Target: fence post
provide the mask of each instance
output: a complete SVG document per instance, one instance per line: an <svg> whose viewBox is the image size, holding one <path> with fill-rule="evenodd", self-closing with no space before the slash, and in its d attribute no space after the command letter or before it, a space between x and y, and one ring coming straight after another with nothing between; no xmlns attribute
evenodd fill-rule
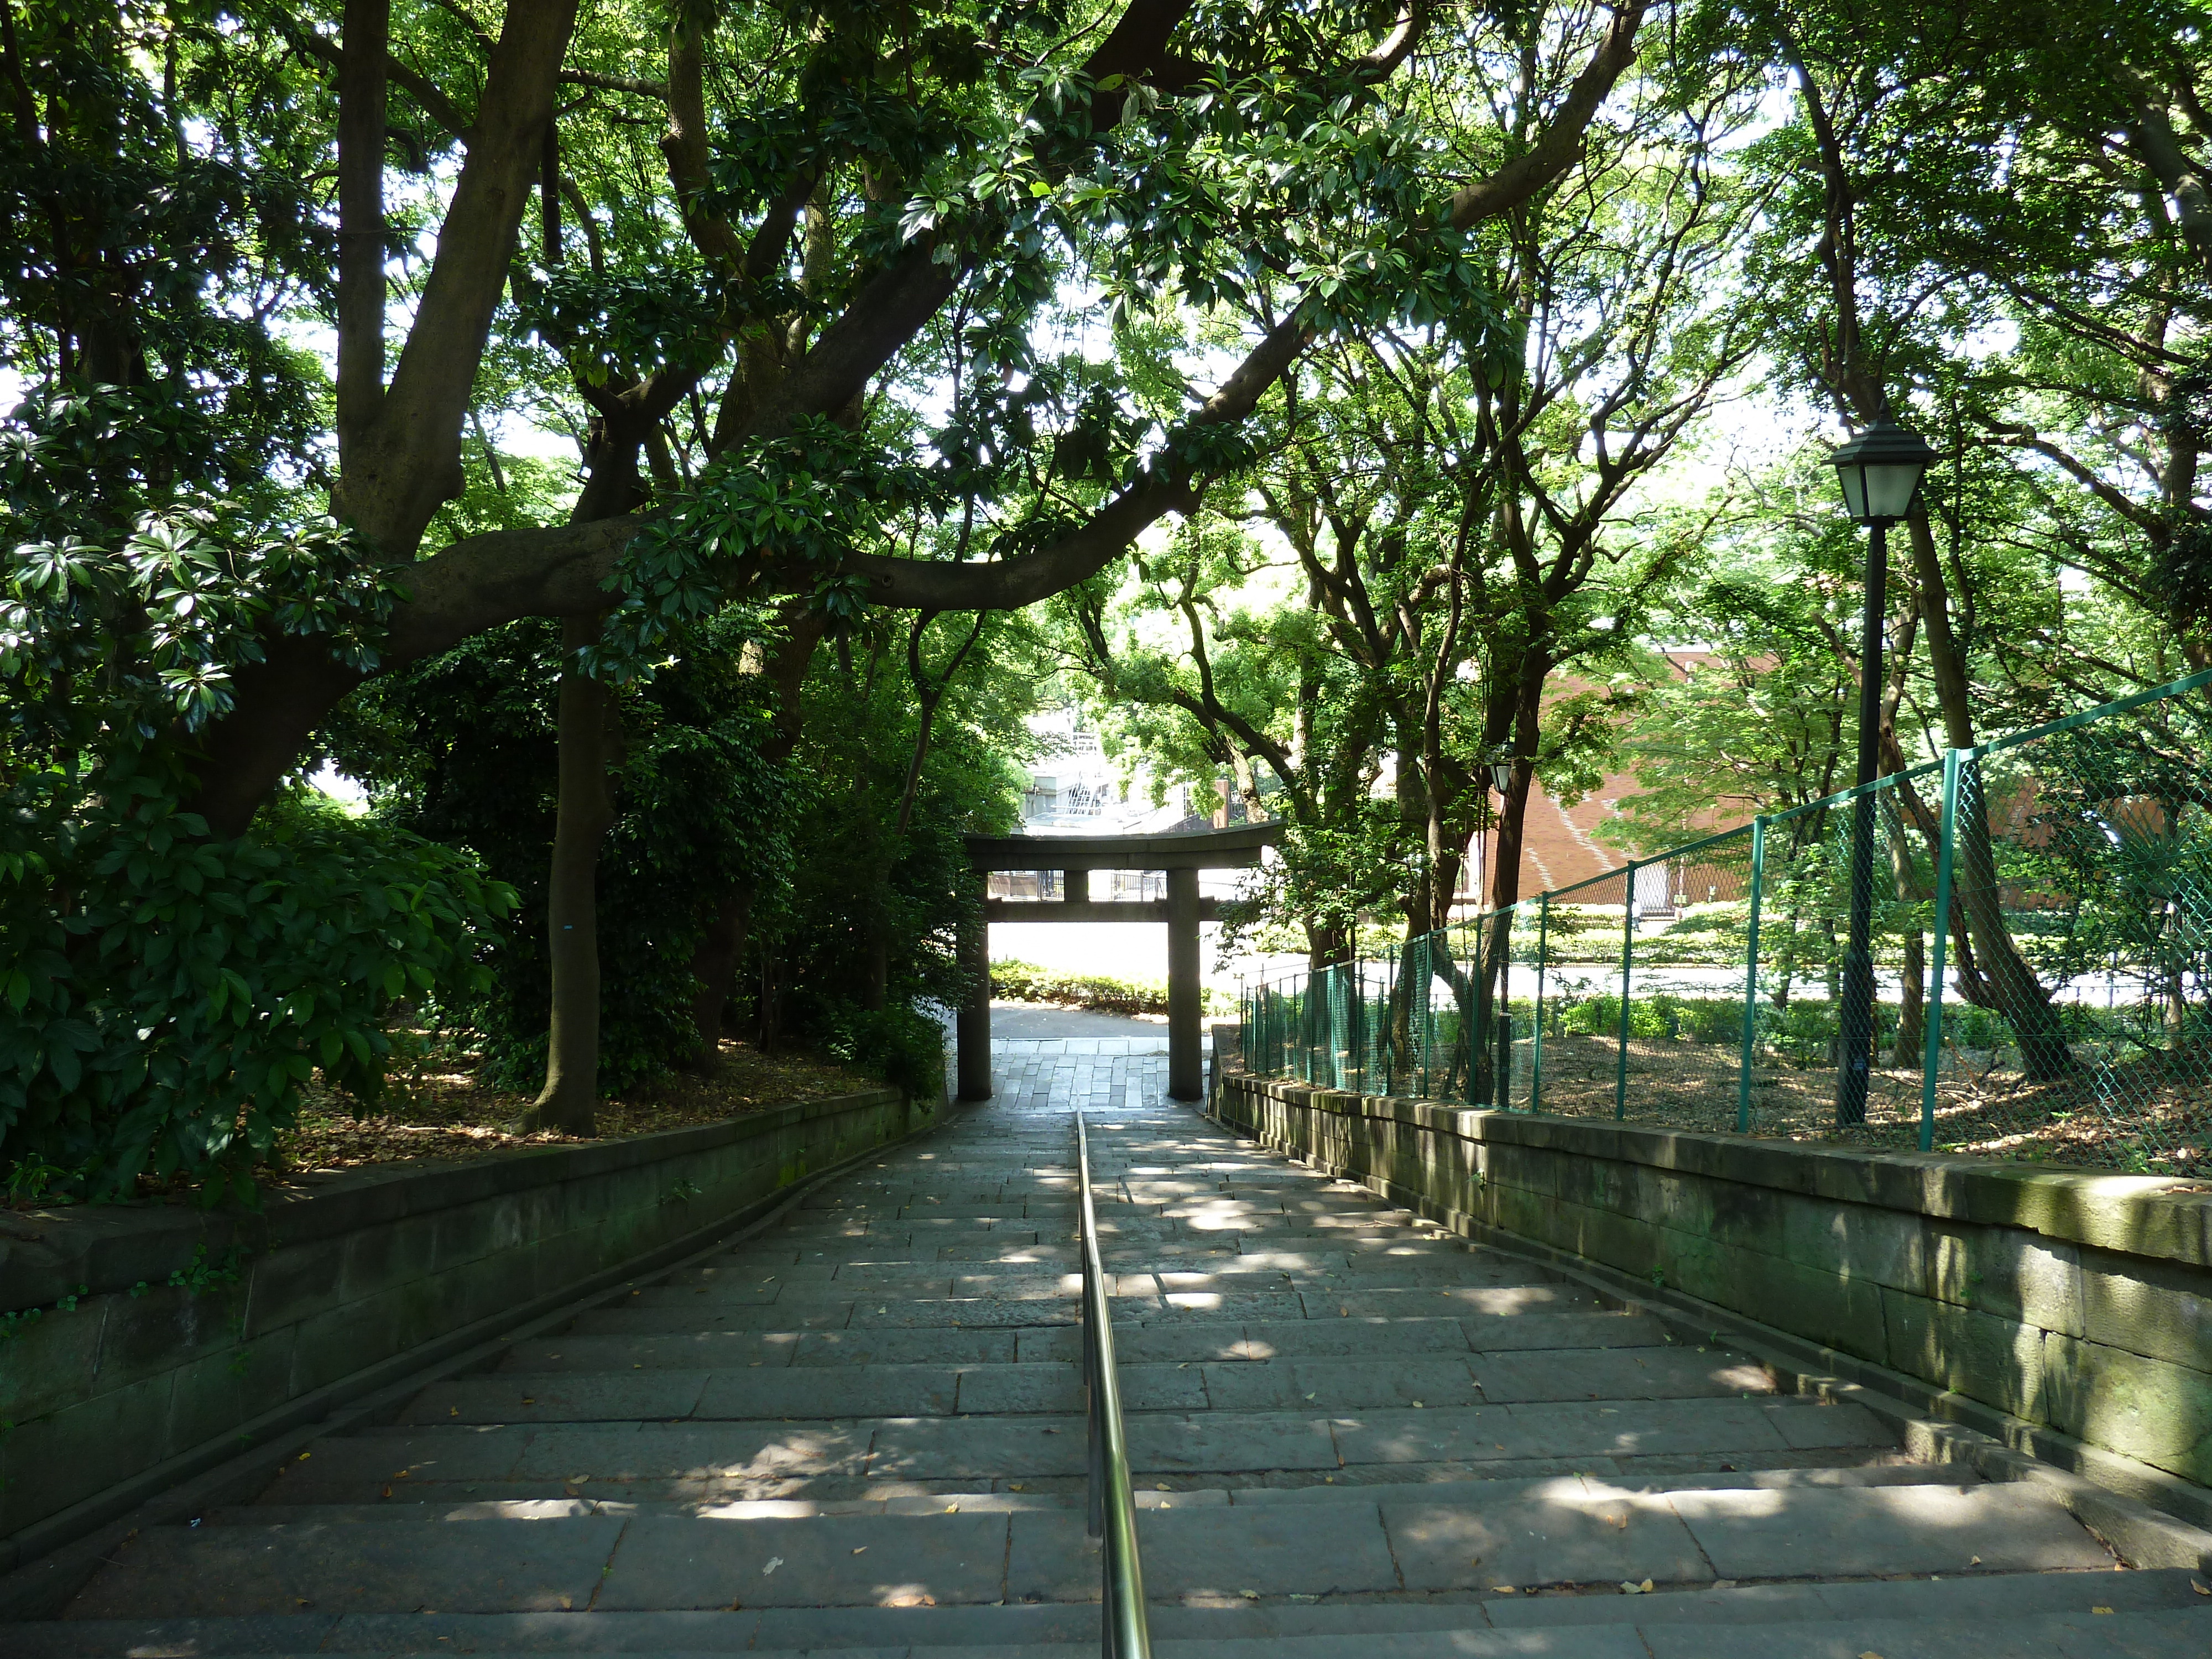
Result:
<svg viewBox="0 0 2212 1659"><path fill-rule="evenodd" d="M1497 1034L1492 1107L1504 1111L1510 1108L1511 1025L1510 979L1512 959L1512 933L1517 919L1517 903L1501 911L1498 922L1499 974L1493 1019Z"/></svg>
<svg viewBox="0 0 2212 1659"><path fill-rule="evenodd" d="M1425 942L1418 958L1422 1017L1420 1098L1436 1099L1437 1081L1435 1062L1438 1042L1438 1018L1435 999L1436 952L1442 948L1447 964L1449 960L1449 936L1445 935L1441 947L1436 942L1438 934L1424 935Z"/></svg>
<svg viewBox="0 0 2212 1659"><path fill-rule="evenodd" d="M1540 908L1537 972L1532 1047L1532 1076L1528 1109L1532 1114L1540 1110L1542 1071L1544 1002L1548 952L1548 890L1540 896Z"/></svg>
<svg viewBox="0 0 2212 1659"><path fill-rule="evenodd" d="M1746 984L1738 1096L1737 1133L1748 1133L1750 1124L1750 1096L1756 1034L1759 948L1767 817L1763 814L1755 817L1753 828L1752 882L1747 939Z"/></svg>
<svg viewBox="0 0 2212 1659"><path fill-rule="evenodd" d="M1948 916L1954 878L1954 854L1957 800L1962 757L1971 752L1954 748L1945 751L1933 922L1934 937L1929 959L1931 981L1925 1000L1922 1095L1918 1147L1923 1152L1932 1150L1948 928Z"/></svg>
<svg viewBox="0 0 2212 1659"><path fill-rule="evenodd" d="M1616 1120L1625 1120L1628 1041L1631 1030L1630 999L1636 911L1636 860L1631 860L1626 866L1620 1015L1617 1042Z"/></svg>

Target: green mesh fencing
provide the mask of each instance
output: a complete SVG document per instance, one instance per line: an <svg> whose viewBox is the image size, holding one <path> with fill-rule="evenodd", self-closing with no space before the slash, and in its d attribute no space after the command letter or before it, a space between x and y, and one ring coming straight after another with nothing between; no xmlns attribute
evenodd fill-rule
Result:
<svg viewBox="0 0 2212 1659"><path fill-rule="evenodd" d="M1394 957L1249 983L1243 995L1246 1054L1253 1071L1351 1091L1685 1128L2159 1171L2201 1170L2212 1158L2212 672L1638 860L1618 870L1406 941ZM1854 953L1853 923L1863 914L1864 951Z"/></svg>

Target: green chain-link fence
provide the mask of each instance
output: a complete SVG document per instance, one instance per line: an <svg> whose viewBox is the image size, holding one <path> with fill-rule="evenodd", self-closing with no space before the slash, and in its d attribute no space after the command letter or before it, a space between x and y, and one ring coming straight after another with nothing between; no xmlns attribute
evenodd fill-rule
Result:
<svg viewBox="0 0 2212 1659"><path fill-rule="evenodd" d="M1246 985L1242 997L1246 1056L1254 1072L1352 1090L1663 1126L2158 1170L2197 1170L2212 1160L2212 671L1708 837L1407 942L1393 960L1359 962ZM1869 821L1868 995L1853 1002L1850 946L1854 830ZM1843 1062L1863 1054L1859 1083Z"/></svg>

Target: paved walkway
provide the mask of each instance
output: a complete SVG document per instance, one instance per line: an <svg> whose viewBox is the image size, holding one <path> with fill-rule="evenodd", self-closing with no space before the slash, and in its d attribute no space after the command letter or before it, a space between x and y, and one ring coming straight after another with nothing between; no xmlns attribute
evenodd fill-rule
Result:
<svg viewBox="0 0 2212 1659"><path fill-rule="evenodd" d="M2180 1572L2122 1571L2098 1540L2028 1487L1976 1485L1906 1460L1881 1422L1856 1407L1782 1396L1744 1355L1671 1343L1658 1325L1516 1258L1466 1247L1356 1188L1285 1164L1160 1098L1164 1056L1006 1052L998 1099L821 1191L768 1231L511 1349L497 1370L428 1387L390 1424L318 1443L253 1502L130 1541L56 1623L0 1631L9 1656L811 1650L861 1659L961 1654L1064 1659L1096 1650L1097 1555L1084 1536L1070 1105L1091 1111L1157 1641L1165 1659L1206 1653L1290 1659L1545 1655L1566 1659L1991 1659L2203 1654L2212 1644L2212 1610Z"/></svg>

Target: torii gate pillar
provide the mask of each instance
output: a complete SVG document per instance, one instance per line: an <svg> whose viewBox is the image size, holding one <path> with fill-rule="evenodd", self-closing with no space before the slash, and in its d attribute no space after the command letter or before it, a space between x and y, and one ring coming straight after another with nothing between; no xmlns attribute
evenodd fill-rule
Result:
<svg viewBox="0 0 2212 1659"><path fill-rule="evenodd" d="M1167 870L1169 1024L1169 1097L1191 1102L1203 1098L1202 1024L1203 992L1200 958L1200 902L1197 868L1185 867Z"/></svg>
<svg viewBox="0 0 2212 1659"><path fill-rule="evenodd" d="M988 1100L993 1092L990 1048L990 991L985 877L979 871L971 877L956 937L957 961L969 988L956 1017L957 1096L963 1101Z"/></svg>
<svg viewBox="0 0 2212 1659"><path fill-rule="evenodd" d="M973 922L961 928L957 948L969 989L957 1017L958 1094L963 1100L982 1100L991 1095L988 923L991 921L1164 921L1168 925L1169 1097L1178 1100L1198 1101L1204 1094L1200 924L1215 917L1216 902L1200 896L1198 874L1203 869L1248 867L1259 863L1261 848L1279 842L1283 825L1265 822L1223 830L1127 836L965 836L971 867L977 872L1056 870L1064 872L1063 898L1056 901L981 900ZM1091 869L1165 871L1167 900L1093 902L1087 896L1087 876Z"/></svg>

